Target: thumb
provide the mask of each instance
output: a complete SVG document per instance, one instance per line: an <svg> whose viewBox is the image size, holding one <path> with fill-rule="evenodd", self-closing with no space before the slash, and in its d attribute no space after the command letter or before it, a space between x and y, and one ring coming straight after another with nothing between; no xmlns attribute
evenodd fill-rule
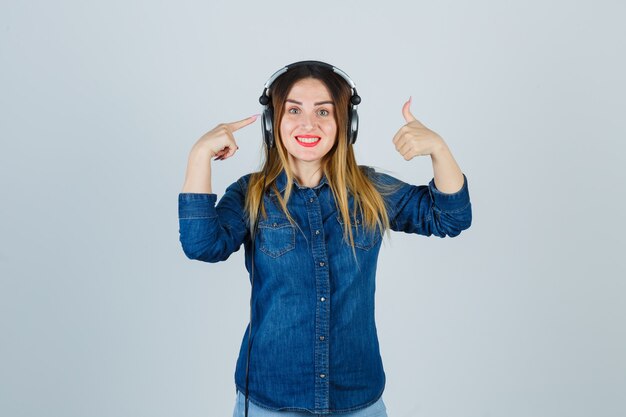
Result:
<svg viewBox="0 0 626 417"><path fill-rule="evenodd" d="M410 111L410 107L412 98L411 96L408 101L404 103L402 110L403 115L407 123L409 123L417 120L412 114Z"/></svg>

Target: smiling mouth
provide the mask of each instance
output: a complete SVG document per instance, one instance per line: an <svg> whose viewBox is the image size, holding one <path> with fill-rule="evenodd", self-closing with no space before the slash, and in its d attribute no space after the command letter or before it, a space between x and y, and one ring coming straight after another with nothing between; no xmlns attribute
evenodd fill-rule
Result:
<svg viewBox="0 0 626 417"><path fill-rule="evenodd" d="M321 139L321 137L313 135L302 135L300 136L295 136L295 138L300 145L307 147L315 146Z"/></svg>

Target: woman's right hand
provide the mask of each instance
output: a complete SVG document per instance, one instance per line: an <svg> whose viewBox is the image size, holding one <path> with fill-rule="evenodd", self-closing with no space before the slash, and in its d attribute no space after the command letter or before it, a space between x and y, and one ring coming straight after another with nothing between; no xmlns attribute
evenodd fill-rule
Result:
<svg viewBox="0 0 626 417"><path fill-rule="evenodd" d="M238 148L233 133L238 130L256 121L259 115L254 115L242 120L230 123L223 123L218 125L213 129L202 136L194 145L193 150L200 150L209 153L209 157L218 160L222 160L227 159L234 155Z"/></svg>
<svg viewBox="0 0 626 417"><path fill-rule="evenodd" d="M211 178L211 166L210 161L213 157L217 160L223 160L233 156L238 148L234 138L233 133L239 129L252 123L257 119L259 115L254 115L240 121L218 125L213 129L202 136L194 145L189 155L186 174L182 192L185 193L212 193Z"/></svg>

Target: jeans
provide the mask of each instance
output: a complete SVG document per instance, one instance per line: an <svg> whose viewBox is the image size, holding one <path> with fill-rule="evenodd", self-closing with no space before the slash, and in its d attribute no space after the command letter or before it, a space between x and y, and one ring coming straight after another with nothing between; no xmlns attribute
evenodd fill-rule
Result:
<svg viewBox="0 0 626 417"><path fill-rule="evenodd" d="M313 414L308 412L290 411L273 411L258 406L249 400L248 413L248 417L310 417L319 416L323 417L327 416L348 417L387 417L386 408L381 396L377 402L367 407L353 412L329 414ZM242 392L238 391L235 405L233 413L233 417L244 417L245 403L245 396Z"/></svg>

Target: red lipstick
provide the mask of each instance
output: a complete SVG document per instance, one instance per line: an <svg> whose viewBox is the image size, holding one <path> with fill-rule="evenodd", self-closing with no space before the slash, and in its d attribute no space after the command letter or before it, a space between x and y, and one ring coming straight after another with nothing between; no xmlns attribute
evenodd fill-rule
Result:
<svg viewBox="0 0 626 417"><path fill-rule="evenodd" d="M295 136L296 140L301 146L308 147L313 147L317 145L321 140L321 137L317 135L310 135L307 134L303 135L299 135ZM303 141L299 139L309 139L311 138L315 138L319 140L311 141Z"/></svg>

